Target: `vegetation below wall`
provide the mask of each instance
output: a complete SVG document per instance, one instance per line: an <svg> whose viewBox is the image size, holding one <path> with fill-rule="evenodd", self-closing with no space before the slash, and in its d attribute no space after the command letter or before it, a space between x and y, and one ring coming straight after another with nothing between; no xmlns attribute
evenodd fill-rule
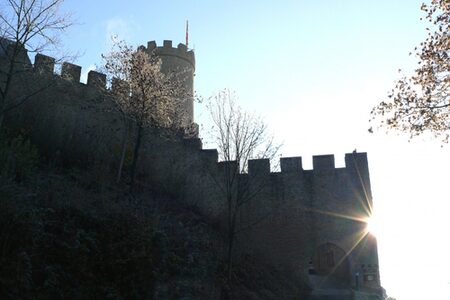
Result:
<svg viewBox="0 0 450 300"><path fill-rule="evenodd" d="M39 158L37 149L21 136L12 138L1 135L0 147L0 299L228 299L297 299L305 289L300 283L248 256L236 265L233 284L226 283L223 264L221 260L222 242L218 229L212 225L214 222L196 212L194 208L184 206L174 199L143 188L132 198L128 197L126 187L99 180L101 176L94 170L82 170L58 166L55 162L43 162Z"/></svg>

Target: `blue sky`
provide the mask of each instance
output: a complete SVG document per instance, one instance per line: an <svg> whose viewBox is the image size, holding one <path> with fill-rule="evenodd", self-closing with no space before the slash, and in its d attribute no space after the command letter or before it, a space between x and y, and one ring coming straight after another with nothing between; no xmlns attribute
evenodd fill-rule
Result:
<svg viewBox="0 0 450 300"><path fill-rule="evenodd" d="M227 87L237 91L245 108L264 114L285 144L285 153L291 155L298 154L297 142L291 146L290 139L283 136L296 137L309 146L302 150L311 153L336 151L336 144L342 145L340 152L356 147L354 136L364 134L368 125L358 125L367 120L367 114L371 107L383 97L397 75L397 69L407 67L412 61L407 54L424 37L423 24L418 22L420 1L325 1L280 1L275 5L273 1L155 1L131 1L132 5L125 5L123 1L81 1L67 1L66 9L74 12L78 25L71 28L65 42L66 48L84 54L76 61L85 68L100 63L100 54L107 51L110 34L118 34L133 44L144 44L149 40L156 40L160 45L164 39L173 39L175 44L184 41L184 28L186 18L190 23L190 46L195 48L197 60L196 79L196 91L206 97L220 89ZM334 113L350 109L353 113L352 120L342 118L345 114ZM292 118L296 119L296 124L289 123ZM323 125L332 123L333 129ZM316 128L307 131L298 128ZM317 141L317 136L322 136L321 141ZM307 118L300 117L306 112ZM369 96L366 89L372 90Z"/></svg>
<svg viewBox="0 0 450 300"><path fill-rule="evenodd" d="M116 1L68 0L63 9L73 12L77 24L68 31L63 43L68 50L83 53L76 61L85 70L101 64L100 55L108 50L110 34L117 34L132 44L145 44L150 40L156 40L159 45L165 39L173 40L175 45L185 39L185 20L190 19L189 46L195 49L197 65L194 89L201 95L208 97L215 91L225 88L236 90L243 108L263 115L277 138L284 143L283 156L303 156L305 168L311 168L311 155L335 153L338 166L343 166L344 153L355 149L368 152L376 214L383 220L379 236L381 275L383 287L398 300L425 299L450 299L450 263L449 259L450 245L446 238L450 227L447 182L450 165L449 148L427 138L408 142L406 136L377 132L371 135L367 132L370 109L386 97L401 69L407 74L414 68L416 60L407 54L424 39L426 23L421 21L420 0L374 0L220 1L182 0L170 1ZM201 124L207 123L202 106L196 105L196 121Z"/></svg>

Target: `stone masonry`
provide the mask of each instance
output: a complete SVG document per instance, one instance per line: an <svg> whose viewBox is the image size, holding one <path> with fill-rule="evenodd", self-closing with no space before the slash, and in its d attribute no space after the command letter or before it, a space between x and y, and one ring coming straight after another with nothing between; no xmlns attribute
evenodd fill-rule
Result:
<svg viewBox="0 0 450 300"><path fill-rule="evenodd" d="M260 220L237 237L239 255L251 254L287 272L301 275L313 290L311 299L383 299L379 275L376 239L366 232L366 224L361 220L369 216L372 205L367 153L350 153L345 155L345 168L335 168L333 155L313 156L313 170L303 170L301 157L280 158L280 172L271 172L269 160L249 160L248 173L236 175L240 181L248 184L254 189L255 195L243 208L240 215L240 223L253 220ZM60 160L67 165L93 166L107 170L117 170L121 146L126 136L127 126L108 95L107 81L105 75L94 71L89 72L86 84L80 82L81 66L63 62L60 76L54 73L55 59L41 54L36 55L32 64L25 51L17 65L21 71L14 78L10 95L11 102L20 101L25 95L32 95L29 99L5 116L4 125L12 130L25 132L46 156ZM204 214L221 221L225 214L224 201L217 181L224 177L224 170L234 170L232 162L218 162L217 149L202 149L201 140L196 136L188 138L181 133L168 135L160 130L147 129L143 141L139 164L139 181L161 191L168 192L197 208ZM152 41L141 48L150 53L154 51L161 57L163 72L179 72L188 88L192 92L195 64L194 52L181 43L175 49L170 41L165 41L160 48ZM184 124L189 127L194 121L192 99L181 99L185 111ZM0 69L5 70L9 63L7 51L0 54ZM127 143L132 145L132 134ZM0 85L5 81L0 76Z"/></svg>

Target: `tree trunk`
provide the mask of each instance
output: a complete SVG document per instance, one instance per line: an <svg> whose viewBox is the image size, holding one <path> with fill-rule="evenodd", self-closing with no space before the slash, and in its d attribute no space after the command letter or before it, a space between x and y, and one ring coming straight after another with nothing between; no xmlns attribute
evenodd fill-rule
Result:
<svg viewBox="0 0 450 300"><path fill-rule="evenodd" d="M228 240L227 262L228 281L230 285L231 284L232 274L232 262L233 264L232 258L232 254L234 243L234 232L233 234L231 227L230 230Z"/></svg>
<svg viewBox="0 0 450 300"><path fill-rule="evenodd" d="M143 129L142 125L138 124L136 139L133 156L133 159L130 173L131 177L130 188L130 193L132 194L135 182L136 170L137 162L140 148L142 135Z"/></svg>
<svg viewBox="0 0 450 300"><path fill-rule="evenodd" d="M0 113L0 132L2 129L3 122L4 116L4 114L2 113Z"/></svg>
<svg viewBox="0 0 450 300"><path fill-rule="evenodd" d="M129 121L125 119L125 129L123 137L122 146L121 156L117 175L116 182L119 183L121 179L123 168L124 163L125 159L127 146L127 142L129 135L130 127L130 123Z"/></svg>
<svg viewBox="0 0 450 300"><path fill-rule="evenodd" d="M236 231L236 211L233 206L233 199L231 195L230 194L229 203L229 225L228 240L227 263L228 279L230 286L231 284L232 275L233 259L233 251L235 239Z"/></svg>

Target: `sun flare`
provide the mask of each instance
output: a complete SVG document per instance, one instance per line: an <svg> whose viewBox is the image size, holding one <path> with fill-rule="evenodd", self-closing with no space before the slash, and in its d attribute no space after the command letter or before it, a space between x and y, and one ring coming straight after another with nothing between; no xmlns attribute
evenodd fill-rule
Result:
<svg viewBox="0 0 450 300"><path fill-rule="evenodd" d="M370 233L375 236L378 236L380 233L380 223L378 218L374 215L373 215L366 220L367 225L366 229L368 233Z"/></svg>

